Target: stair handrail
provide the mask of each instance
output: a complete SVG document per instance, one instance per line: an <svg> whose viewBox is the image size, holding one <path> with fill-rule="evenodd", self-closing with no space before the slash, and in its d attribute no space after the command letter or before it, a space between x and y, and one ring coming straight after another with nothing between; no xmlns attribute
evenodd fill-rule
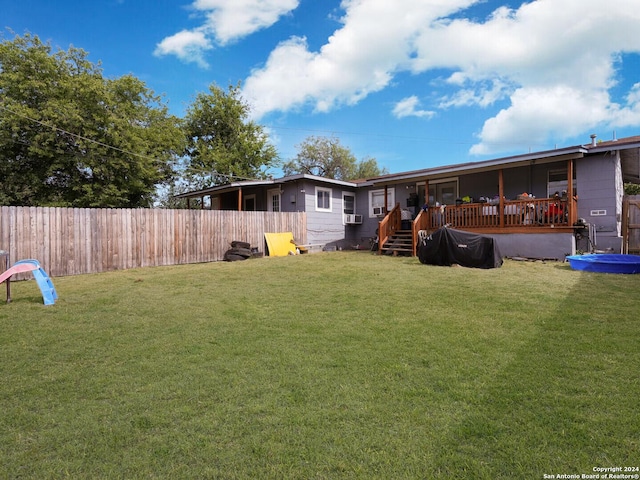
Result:
<svg viewBox="0 0 640 480"><path fill-rule="evenodd" d="M415 257L417 254L417 243L419 236L419 230L427 230L430 228L428 223L429 217L428 213L426 209L421 209L412 223L412 255Z"/></svg>
<svg viewBox="0 0 640 480"><path fill-rule="evenodd" d="M378 233L379 241L378 245L379 253L382 254L382 248L391 235L401 228L401 214L400 203L396 203L393 209L387 213L385 217L379 222Z"/></svg>

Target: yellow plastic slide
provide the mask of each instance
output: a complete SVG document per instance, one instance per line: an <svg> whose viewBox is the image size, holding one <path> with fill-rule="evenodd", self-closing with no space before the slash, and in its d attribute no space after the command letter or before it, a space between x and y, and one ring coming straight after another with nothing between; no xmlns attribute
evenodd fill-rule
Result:
<svg viewBox="0 0 640 480"><path fill-rule="evenodd" d="M264 233L268 248L269 256L284 256L297 254L297 247L294 241L292 232L284 232L280 233Z"/></svg>

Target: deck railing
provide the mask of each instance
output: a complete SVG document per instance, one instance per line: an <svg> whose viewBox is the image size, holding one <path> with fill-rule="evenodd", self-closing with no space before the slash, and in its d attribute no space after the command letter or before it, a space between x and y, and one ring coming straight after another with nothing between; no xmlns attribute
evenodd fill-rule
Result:
<svg viewBox="0 0 640 480"><path fill-rule="evenodd" d="M577 221L577 199L557 199L553 198L535 199L531 198L520 200L504 200L502 204L503 215L499 215L501 208L500 204L480 203L473 203L432 207L420 211L413 222L414 255L415 257L418 232L422 230L433 231L445 225L464 230L492 230L530 232L571 226Z"/></svg>
<svg viewBox="0 0 640 480"><path fill-rule="evenodd" d="M428 211L423 209L418 213L416 217L413 221L412 228L412 236L413 240L412 251L412 255L415 256L417 255L417 243L419 235L419 230L429 230L428 220L429 216Z"/></svg>
<svg viewBox="0 0 640 480"><path fill-rule="evenodd" d="M576 200L546 198L540 199L506 200L501 203L475 203L430 207L415 219L420 222L416 230L433 230L445 225L462 229L505 228L530 228L564 226L572 225L575 221Z"/></svg>
<svg viewBox="0 0 640 480"><path fill-rule="evenodd" d="M400 205L398 202L395 207L390 211L387 214L379 223L378 234L378 247L380 252L382 252L382 248L391 235L401 228L401 212Z"/></svg>

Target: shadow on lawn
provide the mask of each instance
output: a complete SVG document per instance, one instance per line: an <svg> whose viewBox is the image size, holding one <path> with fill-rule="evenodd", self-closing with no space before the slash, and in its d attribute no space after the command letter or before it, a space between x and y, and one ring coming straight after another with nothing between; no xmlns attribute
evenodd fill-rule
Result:
<svg viewBox="0 0 640 480"><path fill-rule="evenodd" d="M640 302L634 297L631 306L629 294L640 286L639 277L575 272L580 278L564 299L549 313L535 320L533 332L492 380L476 389L466 400L464 411L458 421L441 441L431 475L440 478L543 478L544 474L593 474L593 468L602 465L636 465L640 454L637 432L640 428L634 406L640 394L640 382L630 382L640 368L639 339L637 324L632 313L640 308ZM567 269L569 264L558 264L554 269ZM623 301L627 302L622 310L615 309Z"/></svg>

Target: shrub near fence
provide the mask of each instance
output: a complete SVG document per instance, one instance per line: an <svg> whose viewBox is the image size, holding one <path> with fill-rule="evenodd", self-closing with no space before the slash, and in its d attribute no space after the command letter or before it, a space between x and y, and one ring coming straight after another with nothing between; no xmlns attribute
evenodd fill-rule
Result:
<svg viewBox="0 0 640 480"><path fill-rule="evenodd" d="M264 252L264 232L291 232L298 243L306 243L306 214L302 212L287 213L204 210L137 209L93 209L30 207L0 207L0 250L10 251L10 263L27 258L38 259L50 276L63 276L142 267L220 261L233 240L245 241Z"/></svg>

